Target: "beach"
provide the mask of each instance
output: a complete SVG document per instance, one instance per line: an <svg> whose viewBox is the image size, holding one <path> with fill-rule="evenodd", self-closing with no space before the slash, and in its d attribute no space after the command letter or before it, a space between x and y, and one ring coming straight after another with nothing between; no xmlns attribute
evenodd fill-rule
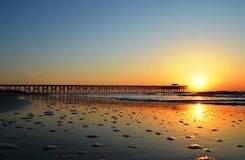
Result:
<svg viewBox="0 0 245 160"><path fill-rule="evenodd" d="M29 102L24 106L0 112L0 159L4 160L31 159L78 159L95 160L99 159L118 160L122 160L126 159L130 160L167 159L181 159L185 160L194 159L202 160L211 159L223 160L240 159L244 159L245 155L245 107L242 105L221 105L194 103L145 102L143 101L126 101L106 98L63 96L24 96L16 98Z"/></svg>
<svg viewBox="0 0 245 160"><path fill-rule="evenodd" d="M216 1L208 0L123 0L119 1L107 0L0 0L0 144L0 160L245 160L245 19L245 0L220 0Z"/></svg>

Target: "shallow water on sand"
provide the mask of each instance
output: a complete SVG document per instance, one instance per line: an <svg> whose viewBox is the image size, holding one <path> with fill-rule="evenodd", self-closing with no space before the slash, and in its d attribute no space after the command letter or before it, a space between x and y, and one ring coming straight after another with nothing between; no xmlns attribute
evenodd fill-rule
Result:
<svg viewBox="0 0 245 160"><path fill-rule="evenodd" d="M245 106L229 106L201 104L148 103L144 102L129 102L101 99L80 99L78 100L73 97L23 97L31 102L27 106L5 112L0 113L0 159L12 160L17 159L84 159L88 160L105 159L111 160L130 159L148 160L152 159L156 160L165 159L196 159L203 156L203 159L212 158L225 160L245 158ZM13 144L18 146L6 148L6 142L8 145Z"/></svg>

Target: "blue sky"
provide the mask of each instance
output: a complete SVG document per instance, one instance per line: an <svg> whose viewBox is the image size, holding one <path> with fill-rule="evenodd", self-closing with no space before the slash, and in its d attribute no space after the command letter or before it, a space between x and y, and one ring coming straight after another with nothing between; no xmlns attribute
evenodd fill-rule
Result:
<svg viewBox="0 0 245 160"><path fill-rule="evenodd" d="M235 60L244 58L244 50L243 46L245 39L245 2L241 0L192 0L116 0L34 0L1 0L0 5L0 72L3 77L0 82L20 82L33 81L45 82L54 81L58 79L62 82L101 83L123 83L118 77L125 79L130 76L134 76L147 79L151 83L168 83L174 79L169 78L166 81L162 78L152 81L150 77L155 76L159 73L159 77L170 76L163 71L154 73L154 67L161 67L166 68L169 63L175 64L171 59L173 53L166 51L166 49L173 48L177 48L188 41L196 42L200 43L205 50L205 43L217 43L218 46L225 46L229 43L229 48L234 48L236 52L220 54L227 58L232 54ZM136 78L124 82L126 83L134 83ZM139 80L139 83L145 83L145 80ZM185 56L185 52L177 54ZM67 77L64 75L71 75Z"/></svg>

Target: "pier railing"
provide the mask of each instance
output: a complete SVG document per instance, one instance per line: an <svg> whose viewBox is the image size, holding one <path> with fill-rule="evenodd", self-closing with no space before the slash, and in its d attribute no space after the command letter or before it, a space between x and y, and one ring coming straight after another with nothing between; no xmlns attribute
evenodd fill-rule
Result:
<svg viewBox="0 0 245 160"><path fill-rule="evenodd" d="M139 93L178 93L187 92L188 90L188 86L182 85L170 85L160 86L162 85L157 86L135 85L64 85L56 84L58 85L48 84L0 84L0 89L4 91L21 92L29 94L108 94Z"/></svg>

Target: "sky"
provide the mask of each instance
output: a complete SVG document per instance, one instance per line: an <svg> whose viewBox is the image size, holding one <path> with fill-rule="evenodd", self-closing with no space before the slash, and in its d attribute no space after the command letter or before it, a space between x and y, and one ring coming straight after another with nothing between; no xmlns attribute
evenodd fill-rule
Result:
<svg viewBox="0 0 245 160"><path fill-rule="evenodd" d="M241 0L81 0L0 0L0 83L18 83L99 84L123 84L166 85L174 83L189 85L194 88L195 84L202 83L203 90L245 90L245 1ZM201 88L201 84L195 86Z"/></svg>

